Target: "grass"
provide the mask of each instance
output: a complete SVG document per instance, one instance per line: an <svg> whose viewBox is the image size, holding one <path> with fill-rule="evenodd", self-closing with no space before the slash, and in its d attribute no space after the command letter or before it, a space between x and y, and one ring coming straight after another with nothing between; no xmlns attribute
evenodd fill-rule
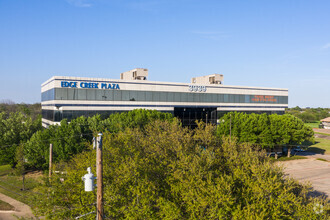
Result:
<svg viewBox="0 0 330 220"><path fill-rule="evenodd" d="M316 121L318 122L306 123L304 124L312 128L319 128L320 121Z"/></svg>
<svg viewBox="0 0 330 220"><path fill-rule="evenodd" d="M314 132L315 134L319 134L327 136L330 136L330 134L318 132Z"/></svg>
<svg viewBox="0 0 330 220"><path fill-rule="evenodd" d="M325 154L330 154L330 140L321 138L315 138L315 144L310 145L310 148L309 146L308 151L316 153Z"/></svg>
<svg viewBox="0 0 330 220"><path fill-rule="evenodd" d="M13 209L15 208L11 205L1 200L0 201L0 210L5 211L15 210Z"/></svg>
<svg viewBox="0 0 330 220"><path fill-rule="evenodd" d="M279 157L280 158L276 159L272 157L271 160L274 161L287 161L294 160L303 159L307 159L306 157L302 156L295 156L297 155L289 157L285 156Z"/></svg>
<svg viewBox="0 0 330 220"><path fill-rule="evenodd" d="M41 180L40 179L40 175L34 175L28 174L25 176L25 180L24 189L23 191L22 176L20 176L14 175L13 171L15 171L8 165L2 165L4 166L0 166L0 193L2 193L12 198L31 206L32 204L33 206L33 199L36 195L33 191L33 189L39 185Z"/></svg>
<svg viewBox="0 0 330 220"><path fill-rule="evenodd" d="M317 160L327 162L329 162L325 159L321 158L317 158Z"/></svg>
<svg viewBox="0 0 330 220"><path fill-rule="evenodd" d="M2 176L7 174L11 172L13 172L13 170L10 165L3 165L1 166L0 167L0 176Z"/></svg>

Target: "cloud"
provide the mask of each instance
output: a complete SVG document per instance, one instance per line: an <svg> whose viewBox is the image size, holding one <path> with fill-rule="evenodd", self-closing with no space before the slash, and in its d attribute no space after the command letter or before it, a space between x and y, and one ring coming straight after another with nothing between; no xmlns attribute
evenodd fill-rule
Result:
<svg viewBox="0 0 330 220"><path fill-rule="evenodd" d="M325 44L322 48L323 49L329 49L330 47L330 43Z"/></svg>
<svg viewBox="0 0 330 220"><path fill-rule="evenodd" d="M93 4L89 3L89 0L66 0L68 3L74 6L79 7L91 7L92 5Z"/></svg>
<svg viewBox="0 0 330 220"><path fill-rule="evenodd" d="M230 35L229 34L225 32L213 31L191 31L191 33L198 35L204 38L209 39L215 40L222 39L230 37Z"/></svg>

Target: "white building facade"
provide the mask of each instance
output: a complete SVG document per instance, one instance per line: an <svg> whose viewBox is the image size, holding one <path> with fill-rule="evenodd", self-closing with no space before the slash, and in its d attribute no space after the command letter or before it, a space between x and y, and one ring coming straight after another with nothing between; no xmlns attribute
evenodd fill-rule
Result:
<svg viewBox="0 0 330 220"><path fill-rule="evenodd" d="M189 83L155 82L147 80L147 69L135 69L121 74L121 79L90 78L80 77L54 76L41 85L42 122L44 127L58 123L63 119L71 120L80 116L90 116L98 114L104 117L115 113L129 111L135 109L149 109L172 113L181 119L185 125L193 125L196 120L201 120L215 124L220 117L225 113L231 111L263 113L272 113L283 114L288 105L288 89L233 86L222 85L223 76L215 74L209 75L209 80L205 80L205 76L198 78L193 78L195 82ZM204 82L200 85L198 82Z"/></svg>

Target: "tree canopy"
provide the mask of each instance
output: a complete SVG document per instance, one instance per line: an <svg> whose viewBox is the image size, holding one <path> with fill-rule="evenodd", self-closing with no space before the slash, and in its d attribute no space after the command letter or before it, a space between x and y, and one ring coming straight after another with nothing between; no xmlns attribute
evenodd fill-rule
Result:
<svg viewBox="0 0 330 220"><path fill-rule="evenodd" d="M330 117L330 109L328 108L307 108L303 109L298 106L296 107L287 109L285 113L293 115L301 119L302 121L306 123L310 123L318 121L327 117Z"/></svg>
<svg viewBox="0 0 330 220"><path fill-rule="evenodd" d="M304 124L302 120L292 115L287 114L283 115L278 115L274 114L270 115L264 114L249 114L236 112L226 113L220 120L220 123L217 128L217 135L220 137L224 135L226 136L230 135L230 129L232 136L237 137L237 141L241 143L245 142L258 145L264 148L273 148L274 146L295 145L301 144L305 141L314 141L314 134L312 129Z"/></svg>
<svg viewBox="0 0 330 220"><path fill-rule="evenodd" d="M107 131L113 133L117 133L123 130L127 127L133 128L138 127L142 127L148 123L155 120L167 120L171 121L174 120L172 114L159 112L154 110L146 110L139 109L119 114L114 114L103 120L101 119L100 115L87 118L83 116L72 120L70 123L65 119L61 121L60 125L52 125L47 129L41 130L35 133L25 145L24 149L24 153L29 165L39 169L47 169L49 161L49 145L53 143L53 158L54 162L67 161L74 155L88 149L88 144L90 144L94 136L96 136L98 132L103 131L101 132Z"/></svg>
<svg viewBox="0 0 330 220"><path fill-rule="evenodd" d="M30 116L26 115L21 112L10 113L8 114L5 112L0 112L0 164L10 164L14 166L16 163L15 155L16 149L19 144L24 143L30 139L33 134L37 131L41 129L41 117L39 117L34 121Z"/></svg>
<svg viewBox="0 0 330 220"><path fill-rule="evenodd" d="M113 219L325 219L329 214L329 205L323 200L306 197L308 188L285 176L281 168L275 165L260 151L254 151L249 144L240 144L225 138L221 140L216 134L216 127L198 122L198 128L191 130L183 127L176 121L165 121L155 120L144 125L144 127L126 128L115 133L107 132L103 133L104 176L104 209L106 218ZM35 208L36 212L50 219L70 219L96 210L94 204L96 200L95 192L84 192L84 186L81 178L86 172L86 167L91 167L94 174L96 173L95 166L95 150L89 150L76 155L62 170L68 172L63 175L58 174L52 177L52 186L41 186L39 192L44 194ZM324 205L324 212L316 213L313 209L317 203ZM95 215L91 214L84 218L88 219L94 219Z"/></svg>

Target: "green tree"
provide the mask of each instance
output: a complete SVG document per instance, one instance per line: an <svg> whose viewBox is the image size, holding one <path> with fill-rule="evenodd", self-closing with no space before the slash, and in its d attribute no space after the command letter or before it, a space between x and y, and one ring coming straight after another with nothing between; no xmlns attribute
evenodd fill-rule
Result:
<svg viewBox="0 0 330 220"><path fill-rule="evenodd" d="M40 117L36 120L33 121L31 117L25 115L20 112L10 113L8 117L6 115L3 111L0 115L0 164L10 164L14 167L16 164L15 159L15 155L16 149L19 144L24 143L37 131L41 129L41 119Z"/></svg>
<svg viewBox="0 0 330 220"><path fill-rule="evenodd" d="M237 138L238 142L243 143L243 142L252 144L266 148L273 148L287 146L290 148L294 145L302 144L305 141L309 141L313 142L313 130L304 124L302 120L292 115L287 114L283 115L278 115L274 114L270 115L264 114L249 114L233 112L225 115L220 119L220 124L217 129L217 133L218 137L225 136L229 136L231 126L231 135Z"/></svg>
<svg viewBox="0 0 330 220"><path fill-rule="evenodd" d="M93 136L97 136L97 133L107 131L117 133L124 130L129 127L130 128L144 127L147 124L152 121L159 120L165 120L174 121L172 114L149 110L138 109L132 111L119 114L114 114L103 120L102 120L100 115L98 115L88 118L82 116L73 120L69 124L66 119L61 121L60 125L53 125L46 129L35 133L27 143L24 151L29 165L33 166L40 169L47 169L49 161L49 146L51 142L53 145L53 162L68 161L76 154L88 149L87 145L91 143Z"/></svg>
<svg viewBox="0 0 330 220"><path fill-rule="evenodd" d="M193 131L183 127L176 121L163 121L155 120L142 127L126 128L115 133L106 132L103 136L104 174L104 206L106 218L115 219L326 219L329 215L329 206L323 199L312 199L307 197L308 187L300 185L292 179L286 178L281 168L275 165L261 151L254 151L250 144L239 144L226 138L220 141L214 134L215 128L201 123ZM96 210L93 204L96 199L95 192L84 192L83 185L81 178L86 172L86 167L92 167L92 172L95 173L95 151L86 151L74 157L66 167L67 175L61 176L65 181L60 181L58 176L53 176L52 187L45 186L40 189L44 194L35 210L50 219L69 219ZM315 203L324 204L324 213L316 214L313 209ZM88 215L86 219L94 219L96 215Z"/></svg>

